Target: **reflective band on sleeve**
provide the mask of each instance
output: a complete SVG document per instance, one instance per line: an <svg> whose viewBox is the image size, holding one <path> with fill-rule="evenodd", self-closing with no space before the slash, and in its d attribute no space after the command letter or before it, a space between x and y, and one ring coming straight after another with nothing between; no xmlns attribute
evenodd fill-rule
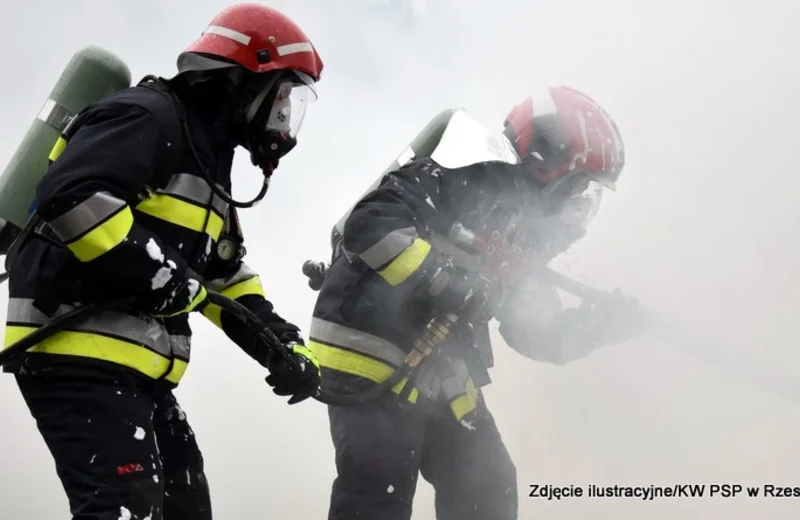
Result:
<svg viewBox="0 0 800 520"><path fill-rule="evenodd" d="M88 262L110 251L122 242L127 236L134 223L133 216L129 208L125 205L121 210L99 225L81 237L72 242L65 244L81 262Z"/></svg>
<svg viewBox="0 0 800 520"><path fill-rule="evenodd" d="M246 295L257 295L264 296L264 291L258 276L253 276L253 277L240 281L222 290L221 294L231 299L235 300Z"/></svg>
<svg viewBox="0 0 800 520"><path fill-rule="evenodd" d="M219 292L231 287L236 284L247 279L257 276L257 273L245 263L241 262L238 269L232 276L218 278L207 281L207 286L212 290Z"/></svg>
<svg viewBox="0 0 800 520"><path fill-rule="evenodd" d="M396 230L389 233L380 240L359 255L364 262L372 269L376 270L400 254L410 246L411 246L417 236L416 228L412 227Z"/></svg>
<svg viewBox="0 0 800 520"><path fill-rule="evenodd" d="M58 238L65 242L70 242L81 236L86 234L106 221L126 206L124 201L108 193L102 192L94 194L65 213L49 222L50 226Z"/></svg>
<svg viewBox="0 0 800 520"><path fill-rule="evenodd" d="M251 277L237 282L220 291L220 294L234 300L247 295L256 295L265 296L259 277L255 275L251 275ZM222 329L221 318L221 307L214 304L209 304L203 310L203 315L218 327Z"/></svg>
<svg viewBox="0 0 800 520"><path fill-rule="evenodd" d="M429 253L431 249L431 245L426 241L420 238L415 238L412 244L393 260L391 263L378 273L382 277L392 286L396 286L403 282L421 266Z"/></svg>
<svg viewBox="0 0 800 520"><path fill-rule="evenodd" d="M201 311L203 315L216 326L222 330L221 316L222 308L216 304L210 303Z"/></svg>

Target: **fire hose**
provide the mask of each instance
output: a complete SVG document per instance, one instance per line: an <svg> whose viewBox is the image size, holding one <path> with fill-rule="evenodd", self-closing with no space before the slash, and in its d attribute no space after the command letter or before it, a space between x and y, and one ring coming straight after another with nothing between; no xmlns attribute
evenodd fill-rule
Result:
<svg viewBox="0 0 800 520"><path fill-rule="evenodd" d="M757 357L715 348L707 342L687 337L660 315L650 309L642 308L641 315L647 325L649 333L667 347L726 371L734 373L760 388L789 400L800 406L800 386L794 377L779 369L770 367ZM526 254L502 249L498 235L485 240L457 223L450 231L450 238L458 248L468 253L478 253L490 259L489 263L493 265L493 275L501 276L511 269L524 272L546 283L591 303L601 304L616 299L616 295L584 284L554 270ZM308 260L303 267L303 271L309 278L309 285L317 291L325 276L325 267L322 263ZM386 385L381 385L383 390L399 382L406 375L396 373Z"/></svg>
<svg viewBox="0 0 800 520"><path fill-rule="evenodd" d="M642 308L641 315L647 326L648 332L668 347L701 361L736 374L762 389L791 401L800 406L800 386L794 377L780 370L771 368L755 356L751 356L729 350L725 351L681 333L664 318L653 310ZM589 302L601 304L605 301L611 301L617 297L608 292L597 289L572 279L521 253L505 251L499 248L495 240L485 240L475 237L472 246L481 250L491 256L495 256L494 264L508 268L513 265L515 270L522 271L544 282ZM460 233L463 229L455 228Z"/></svg>

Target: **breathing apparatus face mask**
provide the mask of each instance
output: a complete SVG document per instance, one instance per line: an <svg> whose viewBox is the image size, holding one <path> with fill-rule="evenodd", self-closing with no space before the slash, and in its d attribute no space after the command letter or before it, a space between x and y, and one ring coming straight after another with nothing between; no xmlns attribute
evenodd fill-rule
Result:
<svg viewBox="0 0 800 520"><path fill-rule="evenodd" d="M252 164L262 169L265 176L269 178L277 167L280 159L297 145L297 135L304 119L307 104L316 100L316 94L313 88L314 81L308 76L298 71L293 71L288 74L273 76L264 80L255 78L245 86L247 91L244 96L242 138L242 146L250 152Z"/></svg>
<svg viewBox="0 0 800 520"><path fill-rule="evenodd" d="M553 258L565 252L586 234L588 225L596 215L602 200L603 186L584 175L577 175L556 186L548 196L549 207L546 213L533 220L528 236L530 251L541 261L548 262Z"/></svg>

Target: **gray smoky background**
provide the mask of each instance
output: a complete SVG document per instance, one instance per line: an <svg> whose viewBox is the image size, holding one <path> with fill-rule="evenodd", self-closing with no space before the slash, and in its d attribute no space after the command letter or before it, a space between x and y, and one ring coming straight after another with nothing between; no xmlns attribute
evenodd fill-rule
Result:
<svg viewBox="0 0 800 520"><path fill-rule="evenodd" d="M525 96L550 84L568 84L591 95L616 118L627 146L627 162L617 193L607 194L587 236L552 267L600 289L620 288L671 319L679 341L647 336L600 350L563 367L523 359L494 333L496 364L486 396L518 468L521 518L790 519L800 514L800 498L662 498L650 501L634 498L545 500L526 497L529 484L629 486L712 484L800 486L800 406L790 398L800 384L800 245L800 173L797 160L800 123L797 26L800 4L791 1L711 0L571 0L547 2L525 0L396 2L289 0L268 2L295 19L318 46L325 65L317 102L309 106L297 148L280 165L264 203L242 214L250 264L259 271L276 309L307 332L316 293L308 288L300 267L306 259L328 260L330 227L434 115L446 107L464 107L489 128L499 131L507 111ZM325 408L314 401L290 407L269 391L264 372L210 323L194 316L193 364L177 393L204 453L216 518L325 518L335 470ZM2 49L0 155L7 162L72 54L85 45L100 45L126 60L136 80L149 73L172 76L176 57L229 1L31 0L4 6L0 27ZM0 378L0 517L19 520L68 518L67 502L46 449L10 375ZM234 195L240 199L256 194L261 178L242 150L234 163ZM420 479L413 519L433 520L433 490ZM702 353L730 365L722 367L697 358Z"/></svg>

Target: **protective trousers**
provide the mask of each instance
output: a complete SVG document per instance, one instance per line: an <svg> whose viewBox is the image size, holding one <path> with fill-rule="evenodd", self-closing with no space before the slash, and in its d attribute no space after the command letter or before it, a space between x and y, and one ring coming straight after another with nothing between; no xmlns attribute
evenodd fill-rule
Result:
<svg viewBox="0 0 800 520"><path fill-rule="evenodd" d="M437 520L516 520L518 507L516 469L505 446L492 416L481 397L476 412L467 426L456 421L446 403L437 404L429 411L401 407L393 397L371 403L345 407L328 407L338 475L333 484L328 520L410 520L412 513L412 504L419 472L434 488Z"/></svg>
<svg viewBox="0 0 800 520"><path fill-rule="evenodd" d="M58 376L51 377L18 375L16 381L54 460L57 472L68 498L73 520L208 520L212 519L208 486L204 475L203 460L191 428L171 391L151 389L147 390L106 380Z"/></svg>

